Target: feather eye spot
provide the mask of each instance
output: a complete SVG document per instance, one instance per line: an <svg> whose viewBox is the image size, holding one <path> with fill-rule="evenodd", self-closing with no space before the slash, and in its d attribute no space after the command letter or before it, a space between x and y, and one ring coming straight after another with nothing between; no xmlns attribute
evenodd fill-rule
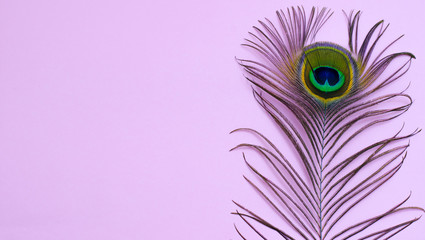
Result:
<svg viewBox="0 0 425 240"><path fill-rule="evenodd" d="M300 78L306 90L311 96L324 103L340 99L348 94L355 84L357 77L357 71L356 64L348 50L345 49L335 44L329 43L321 43L319 42L306 47L302 53L299 63L299 72Z"/></svg>

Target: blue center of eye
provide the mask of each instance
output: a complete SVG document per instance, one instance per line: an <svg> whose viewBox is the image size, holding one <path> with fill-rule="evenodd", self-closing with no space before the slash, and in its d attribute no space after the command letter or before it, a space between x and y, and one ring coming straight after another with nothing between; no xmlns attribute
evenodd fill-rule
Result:
<svg viewBox="0 0 425 240"><path fill-rule="evenodd" d="M340 79L338 71L332 68L328 67L320 67L314 70L314 76L316 80L320 85L324 85L326 82L327 81L330 86L332 86L336 85L339 81Z"/></svg>

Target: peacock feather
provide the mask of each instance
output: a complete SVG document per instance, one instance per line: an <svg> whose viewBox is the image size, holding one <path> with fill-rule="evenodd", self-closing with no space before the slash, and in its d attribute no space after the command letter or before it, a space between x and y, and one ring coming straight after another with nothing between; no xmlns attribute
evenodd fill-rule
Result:
<svg viewBox="0 0 425 240"><path fill-rule="evenodd" d="M247 148L255 151L263 158L271 173L264 174L242 154L245 162L255 177L255 181L245 177L248 183L254 188L283 223L277 224L262 217L260 213L237 202L238 209L234 214L240 217L255 234L262 239L269 239L266 233L278 235L283 239L306 239L310 240L345 239L389 239L419 219L423 209L404 205L411 195L401 198L395 194L387 201L393 205L372 215L361 209L365 202L397 173L404 161L410 138L421 130L416 130L404 135L402 129L387 128L390 135L376 139L372 126L383 127L408 110L413 101L403 90L395 93L388 87L405 74L415 56L409 52L385 53L400 37L386 45L379 47L383 35L389 27L382 21L377 22L360 41L359 26L360 12L344 13L348 23L348 43L346 47L330 42L316 42L315 38L319 30L331 16L332 12L325 8L312 8L309 14L301 7L277 11L277 25L268 20L259 21L260 27L255 27L244 45L258 54L261 60L237 59L245 71L247 80L252 83L254 97L286 138L295 158L290 158L273 142L256 130L247 128L236 129L232 132L249 132L261 140L262 144L244 143L232 149ZM235 226L237 232L245 240L247 235Z"/></svg>

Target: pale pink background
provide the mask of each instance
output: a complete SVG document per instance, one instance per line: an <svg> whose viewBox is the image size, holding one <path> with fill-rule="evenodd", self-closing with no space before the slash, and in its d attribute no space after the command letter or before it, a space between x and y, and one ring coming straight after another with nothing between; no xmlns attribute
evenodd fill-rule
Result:
<svg viewBox="0 0 425 240"><path fill-rule="evenodd" d="M293 5L328 6L336 12L331 20L338 27L329 32L329 40L345 41L346 31L342 10L363 10L362 26L369 27L381 18L391 22L389 37L407 34L398 45L401 49L413 52L417 57L404 81L411 81L410 93L415 101L413 107L400 121L405 122L408 130L425 126L425 118L422 113L425 106L424 81L425 51L423 47L424 1L292 1L228 0L200 1L190 0L168 1L68 0L10 1L0 0L0 239L12 240L155 239L238 239L232 223L242 224L238 218L228 213L235 210L232 199L247 203L255 194L242 179L242 174L249 173L242 162L240 153L229 153L228 149L245 140L243 135L227 135L236 127L253 127L267 134L274 134L270 122L253 100L250 89L234 59L246 53L240 44L257 20L267 16L273 19L275 10ZM411 205L425 206L425 160L424 156L425 132L412 139L408 159L391 188L402 198L412 191ZM425 219L395 239L425 240Z"/></svg>

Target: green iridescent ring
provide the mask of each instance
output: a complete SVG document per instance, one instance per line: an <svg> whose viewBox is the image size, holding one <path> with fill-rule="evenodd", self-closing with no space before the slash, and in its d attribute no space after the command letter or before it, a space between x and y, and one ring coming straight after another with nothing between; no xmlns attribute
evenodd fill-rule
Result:
<svg viewBox="0 0 425 240"><path fill-rule="evenodd" d="M316 88L321 91L326 92L333 92L338 90L339 89L344 85L345 81L345 77L343 73L337 69L333 68L329 66L320 66L322 67L317 67L310 71L309 76L311 82L314 86ZM335 84L331 85L329 80L327 78L326 81L322 84L320 84L318 79L317 79L315 75L317 75L314 73L322 68L329 68L333 70L338 73L338 80Z"/></svg>

